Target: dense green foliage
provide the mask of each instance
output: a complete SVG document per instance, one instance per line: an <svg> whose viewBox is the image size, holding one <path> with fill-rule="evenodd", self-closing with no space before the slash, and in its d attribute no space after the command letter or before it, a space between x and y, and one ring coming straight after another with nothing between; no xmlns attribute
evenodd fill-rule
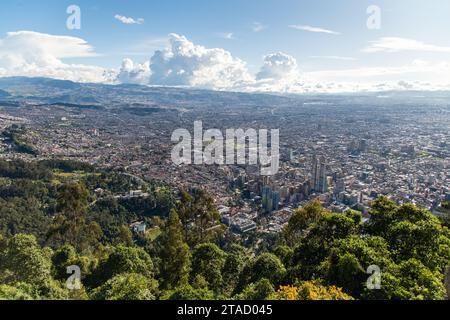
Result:
<svg viewBox="0 0 450 320"><path fill-rule="evenodd" d="M96 170L90 166L68 161L50 161L30 163L0 160L0 299L106 299L111 300L196 299L271 299L294 300L335 299L446 299L444 283L445 274L450 264L450 232L445 223L427 211L408 204L400 206L385 198L374 201L368 222L363 222L361 213L352 211L341 214L327 212L317 200L294 212L284 231L268 245L256 248L229 241L211 197L204 191L174 193L165 186L149 182L139 185L130 175ZM69 266L80 267L82 287L70 289L65 283L72 274L66 271ZM375 276L369 269L375 265L380 271L380 289L370 289L366 283ZM146 193L146 197L133 199L117 196L139 187ZM129 224L137 220L147 223L147 233L131 231Z"/></svg>
<svg viewBox="0 0 450 320"><path fill-rule="evenodd" d="M39 154L36 148L26 141L24 137L26 130L25 128L17 125L14 125L9 128L3 131L1 134L4 138L6 142L10 144L12 148L14 148L16 152L21 153L29 154L34 156Z"/></svg>

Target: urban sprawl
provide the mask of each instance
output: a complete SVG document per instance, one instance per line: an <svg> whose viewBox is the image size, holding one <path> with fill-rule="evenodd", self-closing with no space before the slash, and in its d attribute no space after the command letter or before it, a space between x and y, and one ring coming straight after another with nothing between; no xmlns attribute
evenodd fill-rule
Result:
<svg viewBox="0 0 450 320"><path fill-rule="evenodd" d="M73 85L68 88L34 89L32 98L28 99L20 90L27 90L20 86L8 88L11 95L0 99L0 131L17 130L20 140L34 152L22 152L16 148L7 134L0 137L0 158L40 159L57 158L78 160L102 167L116 169L139 178L157 180L178 188L190 189L201 188L207 190L214 198L224 224L229 225L229 231L237 236L253 231L270 234L279 232L287 222L293 210L304 205L312 199L318 198L326 208L334 212L344 212L349 209L361 211L366 219L372 202L381 195L387 195L398 203L413 203L440 215L440 203L450 200L450 107L446 96L404 93L328 96L279 96L259 94L221 93L177 89L143 88L136 86L115 86ZM195 121L202 121L204 129L217 128L224 131L229 128L280 129L280 165L278 173L272 176L262 176L258 165L196 165L174 164L171 158L171 151L175 144L170 139L174 130L181 128L192 130ZM130 190L130 196L146 196L138 190Z"/></svg>

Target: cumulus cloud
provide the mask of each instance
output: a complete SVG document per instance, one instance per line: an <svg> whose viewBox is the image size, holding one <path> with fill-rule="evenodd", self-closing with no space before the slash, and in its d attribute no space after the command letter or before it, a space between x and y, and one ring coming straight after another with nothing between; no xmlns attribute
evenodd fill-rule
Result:
<svg viewBox="0 0 450 320"><path fill-rule="evenodd" d="M136 19L131 17L128 17L116 14L114 17L117 20L123 23L124 24L142 24L146 21L142 18L140 18Z"/></svg>
<svg viewBox="0 0 450 320"><path fill-rule="evenodd" d="M122 65L117 76L117 81L122 83L143 84L148 84L151 73L150 68L150 64L148 61L141 64L135 63L130 59L123 59Z"/></svg>
<svg viewBox="0 0 450 320"><path fill-rule="evenodd" d="M130 59L124 60L116 81L124 83L137 83L155 85L192 87L225 90L254 91L268 91L287 92L298 86L299 76L296 58L281 52L270 54L264 57L263 65L256 75L251 74L242 60L232 56L230 52L219 48L210 49L193 43L183 36L175 34L169 34L169 46L164 50L159 50L155 52L148 63L136 64Z"/></svg>
<svg viewBox="0 0 450 320"><path fill-rule="evenodd" d="M315 27L307 25L290 25L289 27L293 29L311 32L316 33L323 33L336 35L340 35L342 33L331 30L319 27Z"/></svg>
<svg viewBox="0 0 450 320"><path fill-rule="evenodd" d="M397 90L445 90L450 88L450 62L417 60L397 66L378 66L310 71L300 73L296 59L288 54L280 52L269 54L264 57L262 66L256 74L250 73L245 62L234 56L229 52L220 48L208 48L195 44L182 35L170 34L165 49L156 51L148 61L138 63L126 58L118 70L107 69L92 65L76 64L68 63L66 59L93 57L97 55L91 45L81 38L66 36L59 36L29 31L8 32L5 37L0 39L0 76L39 76L83 82L120 83L129 83L153 85L181 86L234 91L303 93L312 92L343 92ZM319 58L347 60L347 58L332 56L324 56ZM153 52L153 46L143 47L141 52ZM427 44L414 47L431 49ZM390 49L400 47L390 45ZM163 41L157 46L163 46ZM378 46L385 48L389 46Z"/></svg>
<svg viewBox="0 0 450 320"><path fill-rule="evenodd" d="M409 39L396 37L383 37L375 41L371 41L368 47L364 48L363 52L373 53L378 52L390 52L411 51L434 52L446 53L450 53L450 47L440 46L429 44L419 41L413 39Z"/></svg>
<svg viewBox="0 0 450 320"><path fill-rule="evenodd" d="M223 49L217 48L209 49L199 45L196 45L183 36L176 34L169 34L169 46L164 50L157 50L150 60L151 75L149 83L155 85L190 86L217 89L227 89L238 88L245 83L253 80L247 69L245 62L232 56L231 53Z"/></svg>
<svg viewBox="0 0 450 320"><path fill-rule="evenodd" d="M84 40L80 38L67 36L58 36L30 31L7 32L6 38L0 39L0 76L41 76L83 82L103 82L108 80L106 78L107 70L96 66L92 66L76 64L67 64L62 61L66 58L77 58L92 57L96 55L92 47Z"/></svg>
<svg viewBox="0 0 450 320"><path fill-rule="evenodd" d="M287 54L280 52L275 53L264 56L264 63L261 69L256 76L256 80L268 79L272 79L277 80L290 78L294 77L298 75L297 62L295 58Z"/></svg>

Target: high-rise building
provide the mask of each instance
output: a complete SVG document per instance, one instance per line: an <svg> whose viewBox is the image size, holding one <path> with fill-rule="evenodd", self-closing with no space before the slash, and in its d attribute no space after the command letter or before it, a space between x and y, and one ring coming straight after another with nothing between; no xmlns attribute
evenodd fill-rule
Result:
<svg viewBox="0 0 450 320"><path fill-rule="evenodd" d="M272 189L268 186L264 186L262 189L262 205L264 212L271 212L273 208L273 200Z"/></svg>
<svg viewBox="0 0 450 320"><path fill-rule="evenodd" d="M318 160L316 155L314 154L313 153L312 160L312 177L311 190L314 192L317 184L318 172Z"/></svg>
<svg viewBox="0 0 450 320"><path fill-rule="evenodd" d="M275 210L275 211L279 209L279 204L281 199L280 194L280 193L276 191L272 193L272 209Z"/></svg>
<svg viewBox="0 0 450 320"><path fill-rule="evenodd" d="M366 139L362 139L359 141L359 145L358 148L360 152L366 152L368 148L368 144Z"/></svg>
<svg viewBox="0 0 450 320"><path fill-rule="evenodd" d="M336 183L334 191L335 194L338 194L345 191L345 181L343 177L339 177L336 182Z"/></svg>
<svg viewBox="0 0 450 320"><path fill-rule="evenodd" d="M328 187L326 167L326 162L324 157L322 156L318 157L315 155L313 155L312 162L312 189L317 192L324 193L328 191Z"/></svg>

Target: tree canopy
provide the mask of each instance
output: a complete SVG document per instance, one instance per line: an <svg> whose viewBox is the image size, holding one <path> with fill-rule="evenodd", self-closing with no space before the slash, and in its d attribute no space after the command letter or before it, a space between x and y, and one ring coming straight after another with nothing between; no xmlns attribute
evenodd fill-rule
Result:
<svg viewBox="0 0 450 320"><path fill-rule="evenodd" d="M107 172L96 172L93 168L70 162L42 162L25 165L22 161L10 162L0 160L0 299L90 299L127 300L177 299L196 300L226 299L335 300L366 299L444 299L449 296L444 282L450 263L450 231L447 223L427 210L409 204L399 205L383 196L372 203L368 220L364 222L360 212L350 210L344 213L334 213L323 209L319 201L315 200L293 212L282 233L257 246L251 236L241 241L224 234L225 230L211 196L205 190L178 191L148 182L143 188L149 197L131 202L119 195L137 186L129 177ZM78 267L81 287L73 289L67 285L68 278L77 276L72 267ZM136 222L146 225L145 231L138 232L131 227Z"/></svg>

